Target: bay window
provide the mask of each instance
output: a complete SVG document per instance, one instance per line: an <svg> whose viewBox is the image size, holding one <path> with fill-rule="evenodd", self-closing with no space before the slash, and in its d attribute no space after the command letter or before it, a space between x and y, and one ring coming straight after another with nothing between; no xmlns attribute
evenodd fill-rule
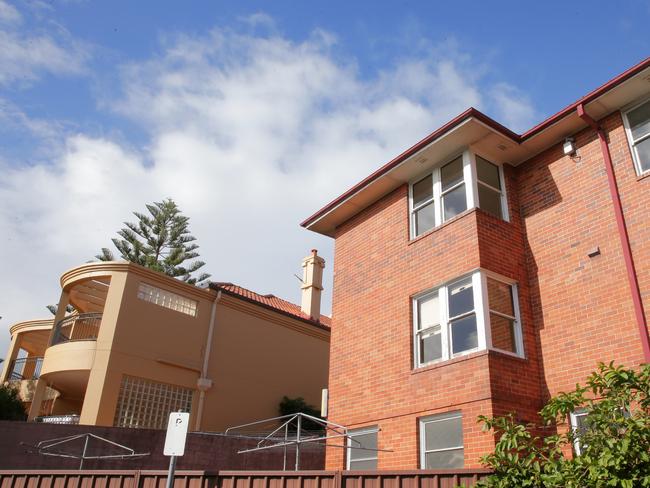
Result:
<svg viewBox="0 0 650 488"><path fill-rule="evenodd" d="M420 294L413 299L414 323L414 355L416 368L484 349L492 349L523 357L523 344L517 299L516 283L488 271L478 270L469 275Z"/></svg>
<svg viewBox="0 0 650 488"><path fill-rule="evenodd" d="M638 174L642 174L646 172L650 171L650 99L636 106L624 113L624 121L627 135L635 165Z"/></svg>
<svg viewBox="0 0 650 488"><path fill-rule="evenodd" d="M469 208L478 207L495 216L507 220L507 207L501 167L492 163L467 149L463 154L435 168L429 173L413 182L410 187L411 238L416 237L462 213Z"/></svg>

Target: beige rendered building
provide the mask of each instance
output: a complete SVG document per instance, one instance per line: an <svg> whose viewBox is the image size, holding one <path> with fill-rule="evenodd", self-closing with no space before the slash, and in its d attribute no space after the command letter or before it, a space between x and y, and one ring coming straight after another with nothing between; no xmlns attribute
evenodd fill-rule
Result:
<svg viewBox="0 0 650 488"><path fill-rule="evenodd" d="M79 423L88 425L165 428L169 411L190 411L191 430L220 431L231 426L276 416L282 396L303 397L310 404L319 406L322 389L327 386L330 329L328 317L320 315L320 299L324 261L315 251L303 261L302 305L298 306L271 295L261 295L229 283L211 283L208 288L199 288L131 263L123 262L94 262L74 268L61 276L62 291L55 319L21 322L10 327L11 341L0 380L17 382L29 407L29 421L44 415L79 415ZM75 312L66 315L67 304L74 306Z"/></svg>

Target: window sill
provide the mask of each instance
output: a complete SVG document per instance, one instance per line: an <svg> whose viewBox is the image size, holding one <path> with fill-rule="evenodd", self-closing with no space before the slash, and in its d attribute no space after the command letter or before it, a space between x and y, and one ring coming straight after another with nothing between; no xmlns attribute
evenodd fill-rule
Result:
<svg viewBox="0 0 650 488"><path fill-rule="evenodd" d="M482 350L473 352L447 360L412 369L411 374L417 374L429 371L456 364L466 361L485 356L487 356L489 352L488 350Z"/></svg>
<svg viewBox="0 0 650 488"><path fill-rule="evenodd" d="M520 356L510 352L491 349L485 349L487 350L476 351L447 360L412 369L410 374L418 374L434 370L485 356L493 356L506 358L521 362L527 363L528 359L524 356Z"/></svg>
<svg viewBox="0 0 650 488"><path fill-rule="evenodd" d="M639 181L646 179L646 178L650 178L650 170L648 170L646 171L640 175L637 176L636 180Z"/></svg>
<svg viewBox="0 0 650 488"><path fill-rule="evenodd" d="M490 356L494 356L506 358L511 359L522 362L528 362L528 358L524 356L518 355L514 353L509 352L495 349L491 349L488 351Z"/></svg>
<svg viewBox="0 0 650 488"><path fill-rule="evenodd" d="M473 207L462 212L451 219L447 221L436 227L435 227L416 237L409 239L408 244L409 245L413 244L441 230L451 224L461 219L466 216L471 214L477 211L479 207Z"/></svg>

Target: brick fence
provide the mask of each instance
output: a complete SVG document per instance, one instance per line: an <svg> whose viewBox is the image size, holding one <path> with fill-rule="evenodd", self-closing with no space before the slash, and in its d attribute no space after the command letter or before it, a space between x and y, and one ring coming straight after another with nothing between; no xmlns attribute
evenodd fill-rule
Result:
<svg viewBox="0 0 650 488"><path fill-rule="evenodd" d="M91 433L128 447L139 453L151 453L144 457L125 459L84 460L84 468L96 470L166 470L170 459L163 455L165 431L161 430L50 424L27 422L0 421L0 469L78 469L80 460L66 458L46 456L35 453L33 447L40 441L86 433ZM238 450L253 446L258 442L254 439L211 434L190 433L187 438L185 455L177 459L177 470L252 470L257 469L274 470L283 468L283 449L272 449L237 455ZM302 469L315 470L324 469L324 446L306 443L301 448L300 460ZM116 454L113 448L93 441L89 445L89 455ZM287 467L294 467L295 449L288 448ZM70 452L80 453L83 447L81 439L77 445L69 445Z"/></svg>
<svg viewBox="0 0 650 488"><path fill-rule="evenodd" d="M453 470L367 471L224 471L217 472L203 471L177 471L174 482L174 488L452 488L458 486L471 487L479 480L484 478L489 472L483 469ZM0 472L0 488L164 488L166 480L166 471L54 471L26 471L13 470Z"/></svg>

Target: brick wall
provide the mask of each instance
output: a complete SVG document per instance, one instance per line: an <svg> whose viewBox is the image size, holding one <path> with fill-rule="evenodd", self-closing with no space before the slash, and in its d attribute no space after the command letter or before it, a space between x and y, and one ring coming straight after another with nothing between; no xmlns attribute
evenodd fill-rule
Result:
<svg viewBox="0 0 650 488"><path fill-rule="evenodd" d="M58 438L90 433L128 447L139 453L151 453L147 456L121 459L85 460L84 469L167 469L170 459L162 453L166 434L165 430L123 428L80 425L64 425L11 421L0 421L0 469L79 469L79 460L38 454L34 448L38 442ZM177 469L194 470L245 469L251 470L272 469L283 469L283 452L282 448L239 454L238 450L254 447L258 440L217 434L188 433L185 455L177 459ZM324 464L324 447L313 444L301 445L300 461L302 469L322 469ZM94 440L88 444L88 456L123 454L109 445ZM60 447L60 451L78 455L83 450L83 439ZM293 469L295 458L295 449L289 448L287 465Z"/></svg>
<svg viewBox="0 0 650 488"><path fill-rule="evenodd" d="M409 469L419 467L418 434L418 419L431 414L462 410L466 467L479 467L478 457L493 447L493 438L481 432L476 422L477 414L491 414L493 400L508 397L515 408L531 404L537 409L540 405L539 370L529 302L523 238L512 169L508 167L505 173L508 188L511 222L505 222L479 210L470 210L413 241L408 240L408 187L404 185L348 221L336 231L335 273L330 373L330 420L354 428L366 425L379 425L379 447L393 452L379 452L379 469ZM431 366L413 370L412 296L480 267L499 273L519 282L526 359L514 358L498 353L479 352ZM332 469L343 467L344 449L329 449L326 466ZM503 381L490 381L493 374Z"/></svg>
<svg viewBox="0 0 650 488"><path fill-rule="evenodd" d="M549 396L571 388L593 371L599 361L608 362L612 360L629 365L638 365L643 358L623 257L599 141L594 131L590 129L575 135L579 158L565 157L559 144L516 168L526 240L526 256L530 282L533 317L540 344L543 374L542 385ZM637 179L626 138L620 113L616 112L601 122L608 134L610 148L643 295L647 300L650 284L650 236L646 219L650 205L648 179ZM600 247L600 255L590 258L586 254L595 247Z"/></svg>
<svg viewBox="0 0 650 488"><path fill-rule="evenodd" d="M600 147L595 133L590 129L577 134L580 160L564 157L560 143L515 168L504 165L510 223L474 209L409 242L408 186L399 187L340 226L336 231L334 273L333 320L330 360L330 420L352 428L379 425L379 447L393 452L379 452L379 469L410 469L419 467L418 418L437 412L462 411L466 468L479 466L478 457L492 449L493 439L479 430L475 416L514 412L521 420L532 421L548 396L571 388L596 367L596 362L614 360L630 365L642 362L641 348ZM421 369L413 369L412 296L480 267L503 275L518 282L525 359L492 352L480 352ZM650 227L647 223L649 179L636 178L619 113L603 121L609 137L644 299L650 295ZM336 470L344 466L345 450L332 448L327 451L326 468ZM587 252L597 245L602 253L592 259Z"/></svg>

